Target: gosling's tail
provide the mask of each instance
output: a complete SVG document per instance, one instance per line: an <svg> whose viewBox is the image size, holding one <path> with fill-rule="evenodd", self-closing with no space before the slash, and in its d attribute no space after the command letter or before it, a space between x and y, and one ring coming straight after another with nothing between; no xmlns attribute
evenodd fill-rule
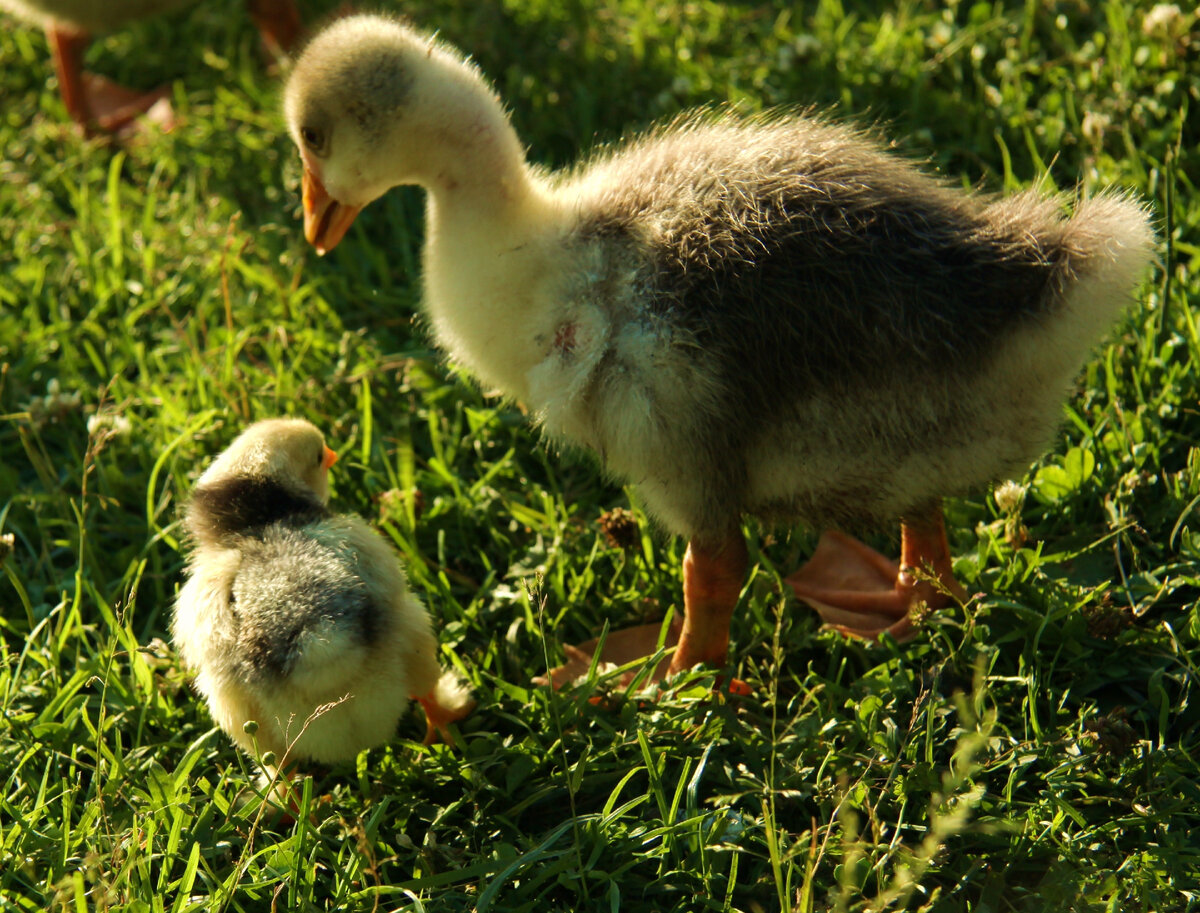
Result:
<svg viewBox="0 0 1200 913"><path fill-rule="evenodd" d="M1079 201L1071 219L1063 224L1062 239L1070 268L1086 294L1101 298L1088 306L1090 310L1113 308L1113 316L1129 303L1132 292L1154 258L1156 239L1150 208L1130 193L1107 192ZM1071 297L1078 302L1080 295L1073 291Z"/></svg>
<svg viewBox="0 0 1200 913"><path fill-rule="evenodd" d="M1156 242L1151 210L1131 192L1108 191L1077 201L1071 218L1063 218L1065 201L1062 195L1045 195L1035 189L997 200L986 208L987 220L998 234L1033 242L1057 268L1043 305L1054 311L1060 302L1078 307L1090 316L1090 321L1106 326L1131 302L1131 294L1153 258Z"/></svg>
<svg viewBox="0 0 1200 913"><path fill-rule="evenodd" d="M1110 191L1078 202L1070 219L1063 219L1063 198L1038 196L1033 190L992 204L992 215L1035 242L1055 268L1034 321L1008 339L989 368L979 375L975 388L995 431L991 445L1003 452L990 454L991 461L1004 467L996 476L1019 477L1034 457L1052 442L1062 414L1062 403L1082 365L1124 311L1134 303L1137 286L1154 257L1156 238L1149 209L1131 194Z"/></svg>
<svg viewBox="0 0 1200 913"><path fill-rule="evenodd" d="M1150 209L1131 192L1109 191L1078 201L1071 218L1059 222L1056 243L1061 274L1058 283L1057 334L1064 356L1077 351L1081 357L1108 333L1111 326L1133 302L1136 289L1155 256L1156 238Z"/></svg>

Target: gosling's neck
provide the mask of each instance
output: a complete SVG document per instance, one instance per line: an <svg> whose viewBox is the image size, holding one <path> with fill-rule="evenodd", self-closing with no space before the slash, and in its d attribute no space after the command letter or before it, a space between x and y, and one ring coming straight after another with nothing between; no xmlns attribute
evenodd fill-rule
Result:
<svg viewBox="0 0 1200 913"><path fill-rule="evenodd" d="M528 165L524 149L499 99L479 80L471 79L446 85L439 103L446 112L427 141L428 159L421 182L429 194L429 240L432 245L447 244L459 254L469 246L483 245L503 251L545 227L549 201L540 181Z"/></svg>
<svg viewBox="0 0 1200 913"><path fill-rule="evenodd" d="M455 361L465 364L487 387L496 387L519 399L525 397L526 373L541 357L531 341L553 325L553 294L538 294L561 270L562 248L556 245L565 231L565 210L526 160L524 150L499 101L481 86L468 113L438 137L438 166L423 183L428 193L425 266L425 303L439 341Z"/></svg>

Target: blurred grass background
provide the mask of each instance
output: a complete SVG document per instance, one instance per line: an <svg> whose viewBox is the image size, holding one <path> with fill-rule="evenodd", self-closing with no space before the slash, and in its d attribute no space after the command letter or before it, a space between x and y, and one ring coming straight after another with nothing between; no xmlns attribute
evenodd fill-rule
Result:
<svg viewBox="0 0 1200 913"><path fill-rule="evenodd" d="M601 682L553 696L528 685L566 643L679 607L681 545L649 529L632 493L610 483L587 456L547 451L515 408L485 396L434 352L418 312L422 196L401 189L368 209L332 255L317 259L299 230L299 162L281 127L279 81L240 2L214 0L102 37L87 54L90 68L142 89L171 81L181 126L119 145L81 138L66 121L40 31L4 18L0 43L0 535L12 538L0 575L0 908L100 910L1183 910L1200 908L1200 717L1197 690L1200 458L1199 295L1200 29L1194 9L1146 2L764 3L502 0L408 2L401 12L472 54L506 99L532 159L554 167L692 105L815 105L886 127L899 149L971 188L1129 186L1154 205L1163 242L1160 266L1078 380L1056 448L1015 485L947 503L957 575L978 598L931 620L913 644L864 646L818 630L814 613L783 597L780 582L812 549L813 532L749 528L755 567L734 622L731 668L757 690L752 701L712 696L712 669L649 701L626 700ZM182 571L177 510L203 464L251 420L284 412L316 421L343 458L334 470L334 506L371 517L395 545L438 625L445 656L471 679L481 703L455 746L422 747L415 713L392 745L305 781L306 817L287 825L259 812L252 768L213 727L164 636ZM620 506L638 521L623 544L610 541L598 520ZM333 0L301 4L312 24L333 13Z"/></svg>

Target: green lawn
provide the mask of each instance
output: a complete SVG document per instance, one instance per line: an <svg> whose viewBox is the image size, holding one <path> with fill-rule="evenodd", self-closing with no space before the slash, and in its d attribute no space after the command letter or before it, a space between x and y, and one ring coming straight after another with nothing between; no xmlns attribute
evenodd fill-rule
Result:
<svg viewBox="0 0 1200 913"><path fill-rule="evenodd" d="M651 700L591 700L606 682L555 695L528 685L568 643L679 606L682 545L650 529L632 493L609 483L590 459L545 448L516 407L488 397L434 352L417 312L421 195L397 190L364 213L341 246L322 260L302 241L298 160L281 127L279 74L268 71L240 0L216 0L103 38L88 53L91 68L143 88L173 80L180 128L119 147L81 139L65 121L41 33L4 19L0 39L0 532L12 541L0 573L0 910L857 911L1200 911L1200 351L1200 20L1130 0L771 4L618 0L413 0L403 11L474 55L507 100L533 158L554 165L693 104L818 105L886 126L903 150L969 187L1131 187L1154 205L1164 246L1134 306L1080 375L1054 450L997 498L987 491L946 503L957 574L974 596L965 609L941 612L911 644L866 646L818 629L815 613L782 596L781 581L814 546L813 532L749 528L754 569L733 624L732 670L756 689L753 700L714 696L710 670ZM424 748L415 710L393 743L305 781L300 823L279 824L253 795L256 770L213 725L165 637L182 566L178 508L200 468L250 420L284 413L313 419L342 457L333 472L335 507L368 515L396 546L438 626L445 662L463 670L480 699L457 744ZM632 508L640 527L624 549L609 543L597 520L614 507ZM315 21L338 0L311 0L303 9Z"/></svg>

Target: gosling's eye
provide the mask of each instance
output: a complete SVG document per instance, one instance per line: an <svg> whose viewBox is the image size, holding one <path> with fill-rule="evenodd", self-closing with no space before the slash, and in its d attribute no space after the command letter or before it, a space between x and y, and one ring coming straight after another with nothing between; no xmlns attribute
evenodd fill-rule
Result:
<svg viewBox="0 0 1200 913"><path fill-rule="evenodd" d="M300 128L300 136L305 145L315 154L324 156L327 144L327 139L324 131L308 126L304 126Z"/></svg>
<svg viewBox="0 0 1200 913"><path fill-rule="evenodd" d="M320 449L317 451L315 465L319 468L323 468L325 461L325 449L323 444Z"/></svg>

